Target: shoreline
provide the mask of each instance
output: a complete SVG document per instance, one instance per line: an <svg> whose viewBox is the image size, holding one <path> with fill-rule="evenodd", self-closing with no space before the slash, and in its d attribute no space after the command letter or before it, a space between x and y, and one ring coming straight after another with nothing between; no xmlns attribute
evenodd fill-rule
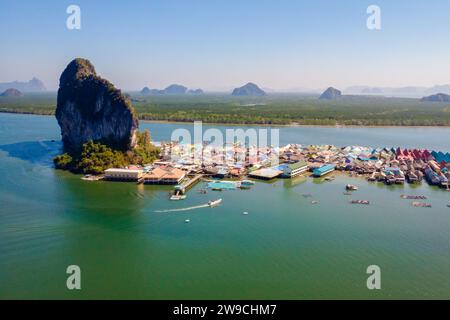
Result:
<svg viewBox="0 0 450 320"><path fill-rule="evenodd" d="M450 129L450 126L429 126L425 125L421 126L397 125L369 125L371 126L363 125L312 125L294 124L296 123L288 124L251 124L230 123L210 122L202 122L203 125L209 125L232 126L258 126L265 127L302 128L358 128L437 128ZM193 122L176 121L160 120L142 120L138 120L145 123L156 123L165 124L163 123L172 124L193 124Z"/></svg>
<svg viewBox="0 0 450 320"><path fill-rule="evenodd" d="M321 124L315 125L307 124L298 124L294 122L290 124L265 124L251 123L247 124L237 123L215 122L202 122L203 125L215 125L235 127L239 126L246 127L271 127L294 128L337 128L335 129L344 128L413 128L419 128L423 129L430 128L437 128L446 129L450 130L450 126L422 125L417 125L413 126L407 125L325 125ZM182 121L160 120L151 120L139 119L140 122L147 123L172 124L178 124L193 125L194 122ZM10 114L44 116L50 117L50 116L54 117L54 113L47 114L28 112L18 112L3 110L0 109L0 114Z"/></svg>

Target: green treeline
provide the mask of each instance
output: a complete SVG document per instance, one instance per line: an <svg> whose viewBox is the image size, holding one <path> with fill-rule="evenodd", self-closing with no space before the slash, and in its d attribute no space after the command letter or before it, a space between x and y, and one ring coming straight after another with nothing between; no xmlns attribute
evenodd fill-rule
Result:
<svg viewBox="0 0 450 320"><path fill-rule="evenodd" d="M238 98L223 94L187 95L154 95L144 96L137 94L130 94L131 100L141 120L170 121L183 122L202 121L208 123L241 124L288 125L293 123L305 125L342 125L381 126L386 125L409 126L450 126L450 103L439 103L421 102L417 99L375 97L371 96L347 96L341 99L329 101L318 100L316 96L310 96L290 94L274 94L258 98ZM41 94L37 95L28 95L18 98L0 98L0 112L11 112L49 115L54 114L56 99L55 94Z"/></svg>

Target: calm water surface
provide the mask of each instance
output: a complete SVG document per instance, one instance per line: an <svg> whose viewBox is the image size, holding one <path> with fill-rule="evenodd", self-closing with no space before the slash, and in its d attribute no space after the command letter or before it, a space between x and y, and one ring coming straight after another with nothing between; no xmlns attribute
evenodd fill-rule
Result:
<svg viewBox="0 0 450 320"><path fill-rule="evenodd" d="M258 183L250 190L227 191L202 195L196 191L204 185L198 184L185 201L168 202L168 188L136 185L132 183L84 182L77 176L51 168L51 158L61 150L59 127L52 117L0 114L0 298L61 298L188 299L239 298L294 299L312 298L450 298L450 207L450 193L426 185L389 187L339 175L333 183L307 178ZM281 128L281 143L323 143L340 145L359 144L377 146L425 147L449 151L449 129L380 128L376 129L352 128ZM75 292L66 290L66 267L73 263L82 268L82 290ZM382 272L382 290L374 292L366 289L366 267L373 264L380 265ZM152 130L153 140L167 140L178 124L145 123L141 126ZM410 201L399 199L402 193L427 195L433 205L431 209L411 207ZM224 199L222 206L182 212L160 213L154 211L199 205L220 197ZM343 195L343 188L348 182L361 186L353 197L372 201L372 206L349 205L349 196ZM302 197L307 193L312 194L312 198Z"/></svg>

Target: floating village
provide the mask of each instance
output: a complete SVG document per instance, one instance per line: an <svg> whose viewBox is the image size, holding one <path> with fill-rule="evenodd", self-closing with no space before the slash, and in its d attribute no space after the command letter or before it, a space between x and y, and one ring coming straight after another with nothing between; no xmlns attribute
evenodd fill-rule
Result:
<svg viewBox="0 0 450 320"><path fill-rule="evenodd" d="M112 181L131 181L139 184L174 185L169 197L172 201L186 199L188 190L198 182L207 181L207 187L198 191L203 193L235 189L250 189L256 180L289 179L302 175L320 178L329 181L334 179L333 173L340 171L356 177L362 177L371 182L380 182L390 185L409 183L413 184L426 183L450 191L450 154L437 151L430 151L425 149L375 148L356 146L339 147L328 145L312 145L306 146L291 144L279 148L268 147L260 148L243 146L238 143L220 148L205 143L201 145L182 144L177 142L162 142L160 159L149 166L132 166L124 168L108 168L101 177L94 178ZM430 203L422 202L427 197L419 195L402 195L403 199L416 200L411 204L416 207L431 207ZM355 185L346 185L344 194L350 195L359 188ZM351 203L369 205L369 200L352 200ZM214 206L220 203L220 198L216 202L212 201L209 205ZM88 180L93 177L83 177Z"/></svg>

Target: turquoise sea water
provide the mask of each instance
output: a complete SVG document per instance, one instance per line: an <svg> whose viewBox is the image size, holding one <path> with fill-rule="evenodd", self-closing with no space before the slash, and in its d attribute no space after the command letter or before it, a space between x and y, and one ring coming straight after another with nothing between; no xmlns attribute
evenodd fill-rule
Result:
<svg viewBox="0 0 450 320"><path fill-rule="evenodd" d="M52 156L60 152L61 145L58 126L52 117L0 114L0 290L0 298L63 298L184 299L247 298L260 299L379 298L450 298L450 207L450 193L427 185L386 186L340 175L330 182L309 178L256 183L250 190L209 191L207 195L196 192L207 184L199 183L184 201L168 201L170 187L146 186L131 183L91 182L82 181L79 176L54 170L51 165ZM303 128L283 128L280 134L281 142L351 144L421 147L450 151L448 140L450 130L442 128ZM373 264L380 265L382 274L382 291L369 291L366 287L366 267ZM66 290L66 267L73 264L79 265L82 271L82 291ZM149 127L154 140L167 140L177 124L144 123L141 127ZM426 195L433 208L413 208L409 200L399 199L403 193ZM222 205L177 212L156 212L202 205L216 198L223 198ZM356 184L361 188L351 196L343 195L346 183ZM350 205L349 199L366 199L372 201L370 206Z"/></svg>

